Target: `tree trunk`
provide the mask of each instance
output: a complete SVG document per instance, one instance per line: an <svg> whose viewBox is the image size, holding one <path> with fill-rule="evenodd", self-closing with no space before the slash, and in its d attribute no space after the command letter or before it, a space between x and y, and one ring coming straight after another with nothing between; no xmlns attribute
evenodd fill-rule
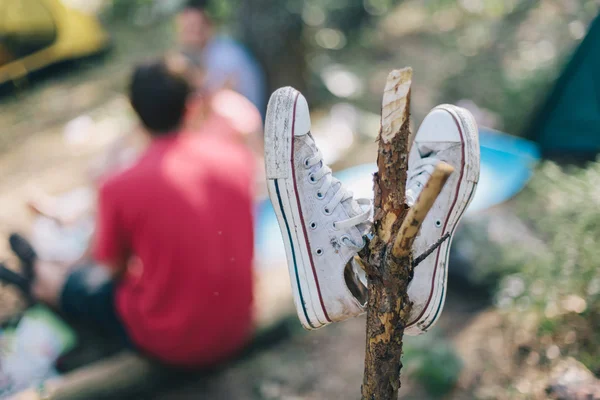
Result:
<svg viewBox="0 0 600 400"><path fill-rule="evenodd" d="M347 0L342 8L323 3L318 5L326 15L326 22L320 27L307 27L301 17L307 2L295 0L239 0L233 3L237 6L236 23L239 38L251 49L266 73L268 94L281 87L290 85L314 100L310 101L313 106L323 100L317 91L322 85L316 84L308 69L307 54L327 54L328 50L315 45L312 36L321 28L332 28L341 30L346 36L348 43L355 43L362 33L361 27L371 19L371 15L366 11L363 0Z"/></svg>
<svg viewBox="0 0 600 400"><path fill-rule="evenodd" d="M269 0L241 0L237 13L237 23L240 38L251 50L265 71L267 82L267 93L271 93L281 86L292 86L301 92L306 93L307 72L306 59L306 47L303 40L304 25L301 16L303 2L299 2L294 6L299 9L290 11L291 6L287 1Z"/></svg>

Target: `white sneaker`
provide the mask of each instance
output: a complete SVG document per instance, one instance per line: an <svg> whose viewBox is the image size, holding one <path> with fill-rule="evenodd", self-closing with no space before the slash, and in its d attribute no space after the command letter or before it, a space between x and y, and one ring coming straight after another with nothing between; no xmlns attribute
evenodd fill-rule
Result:
<svg viewBox="0 0 600 400"><path fill-rule="evenodd" d="M366 280L361 270L349 262L365 244L363 237L370 232L371 203L365 199L355 200L331 174L331 170L325 165L310 133L310 117L306 99L293 88L283 88L272 94L267 111L265 141L265 158L269 192L284 239L295 304L299 318L305 328L316 329L333 322L341 321L364 313L365 297L363 284ZM409 205L414 203L438 162L445 161L455 168L423 224L413 246L413 256L415 260L423 259L416 268L408 292L413 305L406 331L407 335L418 335L427 331L439 318L445 299L448 256L453 233L474 194L479 175L479 147L476 123L468 111L452 106L444 105L435 108L424 120L415 138L409 158L409 177L406 194Z"/></svg>
<svg viewBox="0 0 600 400"><path fill-rule="evenodd" d="M406 194L408 206L412 206L426 183L438 162L443 161L453 166L454 170L423 223L413 246L413 258L417 263L420 256L425 258L415 267L413 279L408 287L408 293L413 305L405 333L409 335L419 335L428 331L439 318L445 301L449 250L454 232L461 218L474 195L479 176L480 166L480 152L477 126L473 116L466 110L452 105L442 105L435 108L426 116L419 129L410 152L408 178Z"/></svg>
<svg viewBox="0 0 600 400"><path fill-rule="evenodd" d="M310 133L310 118L308 105L305 98L293 88L288 87L277 90L269 100L265 125L265 159L268 190L284 240L295 304L300 321L306 329L316 329L335 321L341 321L364 312L365 299L362 285L355 275L359 271L352 271L350 261L365 244L364 236L370 232L371 201L365 199L355 200L337 179L332 177L330 168L325 165Z"/></svg>

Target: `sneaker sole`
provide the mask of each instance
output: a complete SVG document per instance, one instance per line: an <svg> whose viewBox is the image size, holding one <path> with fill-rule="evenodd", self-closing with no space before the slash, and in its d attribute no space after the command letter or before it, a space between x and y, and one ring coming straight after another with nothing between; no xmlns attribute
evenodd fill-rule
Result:
<svg viewBox="0 0 600 400"><path fill-rule="evenodd" d="M311 253L295 181L293 145L294 136L296 103L299 95L298 91L288 87L277 90L270 98L267 109L265 129L265 160L268 191L282 234L288 263L288 267L296 311L303 326L309 330L317 329L331 323L324 305Z"/></svg>
<svg viewBox="0 0 600 400"><path fill-rule="evenodd" d="M479 170L478 166L480 162L478 130L475 120L466 110L450 105L442 105L435 108L447 111L453 118L460 132L462 145L462 163L460 173L458 184L451 208L443 227L441 235L450 232L450 238L442 243L429 257L436 257L435 268L433 275L431 294L421 314L407 325L405 333L411 336L416 336L427 332L437 322L444 306L447 288L447 277L449 253L454 233L459 223L474 195L479 177Z"/></svg>

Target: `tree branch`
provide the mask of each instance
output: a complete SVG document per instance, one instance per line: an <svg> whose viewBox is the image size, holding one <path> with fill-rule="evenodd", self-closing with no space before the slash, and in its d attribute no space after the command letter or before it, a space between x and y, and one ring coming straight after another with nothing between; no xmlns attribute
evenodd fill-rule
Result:
<svg viewBox="0 0 600 400"><path fill-rule="evenodd" d="M436 165L435 169L412 208L408 212L400 228L399 234L396 237L392 251L393 256L399 258L409 256L413 243L428 212L429 212L447 180L454 170L452 166L443 162L441 162Z"/></svg>
<svg viewBox="0 0 600 400"><path fill-rule="evenodd" d="M413 272L411 246L422 222L435 200L452 169L447 163L438 165L432 177L417 200L414 208L409 210L405 202L405 192L410 144L413 138L410 129L410 101L412 78L412 68L392 71L388 76L382 101L382 114L377 163L378 171L374 177L374 235L368 246L359 254L361 260L360 264L366 271L369 281L369 292L367 308L367 337L362 395L362 400L396 400L400 383L401 357L404 331L412 305L406 292Z"/></svg>
<svg viewBox="0 0 600 400"><path fill-rule="evenodd" d="M393 70L388 76L383 96L381 125L377 163L378 171L374 177L374 236L366 250L361 254L369 280L369 296L367 308L367 338L364 375L361 398L370 400L395 399L400 385L399 377L401 364L402 339L406 317L410 311L410 304L406 295L410 272L410 256L398 263L393 257L386 257L392 241L399 229L408 209L405 203L405 187L407 176L410 130L410 96L412 80L412 69Z"/></svg>

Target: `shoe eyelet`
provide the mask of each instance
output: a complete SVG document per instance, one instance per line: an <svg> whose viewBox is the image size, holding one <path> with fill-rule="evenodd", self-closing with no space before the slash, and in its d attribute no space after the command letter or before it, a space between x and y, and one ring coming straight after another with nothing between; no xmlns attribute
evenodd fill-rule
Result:
<svg viewBox="0 0 600 400"><path fill-rule="evenodd" d="M310 174L308 177L309 182L312 184L316 183L316 180L313 174Z"/></svg>
<svg viewBox="0 0 600 400"><path fill-rule="evenodd" d="M321 255L323 254L323 250L321 248L317 248L315 252L316 254L320 256Z"/></svg>
<svg viewBox="0 0 600 400"><path fill-rule="evenodd" d="M334 230L338 231L339 229L337 226L336 222L333 222L332 225L333 230Z"/></svg>
<svg viewBox="0 0 600 400"><path fill-rule="evenodd" d="M317 191L316 194L317 199L323 199L324 197L323 193L319 191Z"/></svg>
<svg viewBox="0 0 600 400"><path fill-rule="evenodd" d="M436 220L435 222L435 226L438 228L440 228L442 225L442 221L440 220Z"/></svg>
<svg viewBox="0 0 600 400"><path fill-rule="evenodd" d="M311 222L309 225L312 230L313 228L313 230L317 228L317 223L315 222Z"/></svg>
<svg viewBox="0 0 600 400"><path fill-rule="evenodd" d="M303 160L303 164L306 169L310 168L309 163L309 159L308 157Z"/></svg>
<svg viewBox="0 0 600 400"><path fill-rule="evenodd" d="M326 215L330 215L332 214L332 210L328 209L330 208L326 206L324 207L323 208L323 213Z"/></svg>

